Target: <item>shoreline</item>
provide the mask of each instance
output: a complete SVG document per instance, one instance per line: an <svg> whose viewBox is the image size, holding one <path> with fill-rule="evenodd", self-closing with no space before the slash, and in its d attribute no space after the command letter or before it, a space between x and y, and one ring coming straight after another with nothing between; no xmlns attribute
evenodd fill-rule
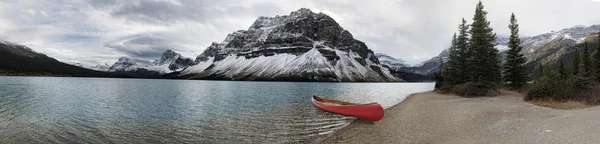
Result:
<svg viewBox="0 0 600 144"><path fill-rule="evenodd" d="M562 110L537 106L523 101L521 96L517 92L502 91L502 95L494 97L466 98L452 95L444 95L431 92L423 92L411 94L403 101L385 110L386 115L383 120L374 123L358 119L353 121L348 125L338 130L328 137L318 143L594 143L600 140L596 134L600 132L600 120L600 107L594 107L582 109Z"/></svg>

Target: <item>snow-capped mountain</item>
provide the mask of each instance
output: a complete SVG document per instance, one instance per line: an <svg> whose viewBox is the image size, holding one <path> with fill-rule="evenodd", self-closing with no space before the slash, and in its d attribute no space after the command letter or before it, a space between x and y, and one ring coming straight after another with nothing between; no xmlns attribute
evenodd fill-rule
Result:
<svg viewBox="0 0 600 144"><path fill-rule="evenodd" d="M95 66L89 67L89 69L100 71L106 72L107 71L111 68L110 67L109 65L105 63L104 65L99 64Z"/></svg>
<svg viewBox="0 0 600 144"><path fill-rule="evenodd" d="M17 75L40 76L62 76L85 77L121 77L120 75L116 75L87 69L79 67L82 65L75 63L64 63L57 60L44 54L36 52L29 48L25 46L10 42L0 40L0 75Z"/></svg>
<svg viewBox="0 0 600 144"><path fill-rule="evenodd" d="M84 68L86 67L84 66L80 63L73 63L72 65Z"/></svg>
<svg viewBox="0 0 600 144"><path fill-rule="evenodd" d="M131 60L127 57L121 57L110 67L108 71L110 72L123 71L133 71L138 68L139 68L139 65L135 62Z"/></svg>
<svg viewBox="0 0 600 144"><path fill-rule="evenodd" d="M283 80L306 81L402 81L391 75L389 69L383 66L371 50L362 42L353 38L352 34L340 26L334 19L323 13L314 13L308 9L302 8L288 15L271 17L260 17L252 24L248 30L240 30L228 35L222 43L214 43L195 59L196 65L182 71L181 75L186 75L193 79L254 80Z"/></svg>
<svg viewBox="0 0 600 144"><path fill-rule="evenodd" d="M418 65L410 67L406 67L402 69L403 71L408 72L415 73L423 75L431 75L440 71L441 71L441 64L447 62L449 53L449 49L445 49L437 56L425 61Z"/></svg>
<svg viewBox="0 0 600 144"><path fill-rule="evenodd" d="M570 52L567 48L582 42L586 39L593 39L595 38L589 35L597 34L600 30L600 25L594 25L590 26L577 26L547 33L534 36L526 37L521 38L523 48L522 52L527 59L526 65L534 67L528 67L529 72L537 65L532 63L547 62L551 62L559 60L563 55ZM442 63L437 62L437 64L433 61L439 61L440 57L448 57L448 50L446 49L439 55L429 60L425 61L423 66L410 68L411 69L425 69L427 70L433 67L438 67L438 70L428 71L411 71L420 74L431 74L434 72L439 72L439 68ZM508 38L499 36L496 41L498 45L495 47L500 50L501 59L504 59L508 46ZM432 63L432 65L425 66L426 63Z"/></svg>
<svg viewBox="0 0 600 144"><path fill-rule="evenodd" d="M388 66L393 69L397 70L402 68L410 66L404 61L404 60L396 58L393 57L382 53L376 53L375 56L379 59L380 63Z"/></svg>
<svg viewBox="0 0 600 144"><path fill-rule="evenodd" d="M180 71L190 66L194 65L194 60L187 58L184 57L178 53L177 53L172 50L168 50L166 51L165 51L160 59L156 60L152 63L152 66L147 68L148 69L154 69L154 71L159 71L163 73L168 73L178 71Z"/></svg>
<svg viewBox="0 0 600 144"><path fill-rule="evenodd" d="M163 54L161 58L156 60L150 65L141 65L135 62L127 57L122 57L118 59L118 61L113 64L108 70L108 72L115 72L128 75L135 77L159 77L163 75L175 72L179 72L188 67L194 65L194 61L190 58L186 58L177 53L172 50L166 50Z"/></svg>

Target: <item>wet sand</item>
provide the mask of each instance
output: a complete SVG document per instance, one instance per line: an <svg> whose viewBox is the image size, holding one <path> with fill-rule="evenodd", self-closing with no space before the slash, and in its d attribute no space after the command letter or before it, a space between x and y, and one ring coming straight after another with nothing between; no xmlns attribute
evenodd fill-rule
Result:
<svg viewBox="0 0 600 144"><path fill-rule="evenodd" d="M503 91L501 96L476 98L466 98L450 95L443 95L432 92L424 92L411 95L405 101L386 110L384 119L375 123L360 120L356 120L320 143L371 143L375 144L384 143L505 143L595 143L600 142L600 107L570 110L560 110L537 106L522 101L522 96L516 92Z"/></svg>

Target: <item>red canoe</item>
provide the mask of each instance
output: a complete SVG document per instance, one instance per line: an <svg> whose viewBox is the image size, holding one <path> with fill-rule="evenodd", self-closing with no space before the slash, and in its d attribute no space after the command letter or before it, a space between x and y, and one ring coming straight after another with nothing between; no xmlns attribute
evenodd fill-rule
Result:
<svg viewBox="0 0 600 144"><path fill-rule="evenodd" d="M362 104L358 104L333 100L328 99L312 95L312 100L314 105L321 109L329 112L347 116L355 117L358 118L371 121L378 121L382 119L384 115L384 111L382 107L377 103Z"/></svg>

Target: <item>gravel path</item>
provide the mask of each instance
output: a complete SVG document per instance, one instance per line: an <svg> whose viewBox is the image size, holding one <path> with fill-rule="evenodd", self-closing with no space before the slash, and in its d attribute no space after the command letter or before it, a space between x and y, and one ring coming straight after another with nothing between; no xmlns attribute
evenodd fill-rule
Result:
<svg viewBox="0 0 600 144"><path fill-rule="evenodd" d="M594 143L600 142L600 107L571 110L558 110L537 106L523 102L518 93L503 91L503 96L478 98L464 98L456 96L438 94L433 92L428 92L413 94L400 104L386 110L384 119L375 123L360 120L356 120L348 126L337 132L320 143L371 143L375 144L386 143L455 143L459 144L468 143Z"/></svg>

